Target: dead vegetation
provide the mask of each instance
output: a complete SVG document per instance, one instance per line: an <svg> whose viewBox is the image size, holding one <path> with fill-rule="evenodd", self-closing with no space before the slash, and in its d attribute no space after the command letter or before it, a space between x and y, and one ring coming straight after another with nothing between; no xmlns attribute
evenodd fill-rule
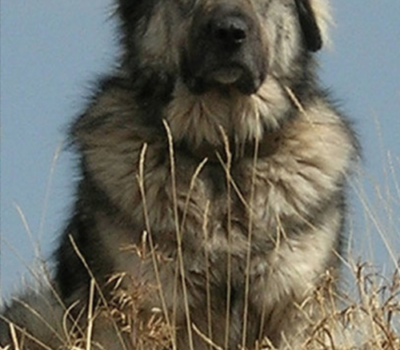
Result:
<svg viewBox="0 0 400 350"><path fill-rule="evenodd" d="M109 277L109 286L111 298L105 298L101 289L93 277L88 299L90 304L83 307L77 303L67 308L62 302L47 273L47 278L39 280L38 287L13 300L14 307L18 309L17 313L30 320L24 328L15 323L5 315L0 315L1 324L0 335L8 330L11 342L0 350L120 350L153 350L176 349L176 330L165 310L156 308L143 317L141 306L154 291L162 289L161 285L144 285L132 280L127 274L119 274ZM311 334L300 348L286 350L400 350L400 273L399 262L393 261L398 254L390 248L389 238L386 243L395 267L391 274L383 273L370 262L354 263L343 260L343 278L345 282L338 288L332 276L327 272L324 285L314 293L312 303L321 309L317 311L322 315L316 324L310 322ZM151 259L155 266L167 258L159 254L151 239L151 234L144 232L142 245L123 248L132 251L142 259ZM209 350L226 350L214 344L194 323L188 325L191 333L199 335L209 346ZM382 229L371 209L362 199L364 195L357 192L366 209L367 217L383 237ZM255 350L276 350L266 338ZM112 349L102 346L102 340L112 338L111 344L120 344ZM142 189L144 188L141 178L143 171L142 166L138 179ZM181 261L177 268L183 275L184 271ZM381 200L384 198L381 190L377 191ZM398 192L399 187L395 177L394 185ZM171 150L171 162L173 163L172 145ZM308 305L297 305L301 309ZM142 199L145 203L145 192ZM349 260L353 254L349 252ZM394 211L388 210L391 215Z"/></svg>
<svg viewBox="0 0 400 350"><path fill-rule="evenodd" d="M87 312L81 312L78 317L72 317L72 310L76 305L67 310L63 308L63 319L55 320L49 317L47 308L36 309L22 300L17 303L24 311L29 313L31 320L37 322L40 327L47 328L47 333L53 333L53 344L46 344L29 330L21 328L10 320L5 319L10 331L12 343L2 349L29 350L45 349L86 350L102 349L101 342L102 337L116 337L121 344L121 349L155 350L174 349L174 330L164 317L161 309L154 309L147 318L139 317L141 303L148 293L145 286L138 286L128 291L122 287L125 276L112 277L109 282L113 285L113 299L106 305L100 301L96 306L93 298L97 284L93 281L90 292L90 304ZM338 290L332 288L328 294L321 290L316 291L313 297L319 302L323 316L317 324L313 324L311 335L299 350L400 350L400 272L398 268L390 277L379 274L376 269L366 264L356 264L353 271L354 280L351 290ZM222 350L203 334L192 323L192 330L201 336L209 345L209 349ZM258 344L257 349L264 350L276 350L266 339L262 344ZM110 323L116 334L110 335ZM54 307L54 302L50 300L47 307ZM326 295L331 297L330 303L325 301ZM94 333L100 334L96 339L92 338ZM328 282L324 288L329 288L329 276L327 276ZM88 324L82 329L82 323ZM84 318L88 322L81 322Z"/></svg>

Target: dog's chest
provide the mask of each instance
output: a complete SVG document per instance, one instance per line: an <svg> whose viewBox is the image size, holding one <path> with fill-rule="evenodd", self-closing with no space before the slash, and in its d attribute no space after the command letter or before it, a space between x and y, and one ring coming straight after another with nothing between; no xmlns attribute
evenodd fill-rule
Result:
<svg viewBox="0 0 400 350"><path fill-rule="evenodd" d="M290 192L292 178L290 171L280 166L279 162L269 159L261 159L255 164L251 158L233 165L228 172L226 167L210 166L199 176L198 192L192 191L192 195L202 197L202 201L194 199L193 203L204 205L200 210L204 214L202 218L201 229L196 235L194 246L198 253L198 262L192 255L188 256L188 263L193 262L193 269L202 271L205 254L215 270L226 270L226 265L237 276L239 285L248 274L257 284L272 283L276 279L282 279L275 283L286 285L285 276L291 276L292 282L297 283L293 275L305 280L315 264L309 257L315 256L314 251L319 243L315 240L315 244L305 244L310 241L307 233L299 234L300 224L298 210L303 200L301 191ZM225 285L226 273L216 274ZM189 235L187 244L191 246L193 237ZM327 240L324 234L320 240Z"/></svg>

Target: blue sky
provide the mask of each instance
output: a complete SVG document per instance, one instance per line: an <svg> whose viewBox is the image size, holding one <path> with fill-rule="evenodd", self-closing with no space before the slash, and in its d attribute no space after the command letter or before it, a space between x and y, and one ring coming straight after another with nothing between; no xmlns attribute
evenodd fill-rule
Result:
<svg viewBox="0 0 400 350"><path fill-rule="evenodd" d="M82 1L78 0L36 1L3 0L1 7L1 184L1 247L0 284L3 294L7 295L18 286L30 267L35 266L35 248L39 241L42 257L50 257L72 201L75 176L73 156L63 150L55 160L56 149L62 144L67 126L81 109L90 90L90 82L109 69L115 55L114 31L113 22L107 19L110 13L111 0ZM352 254L355 258L373 255L373 261L384 269L389 269L396 257L400 257L400 13L400 2L395 0L331 0L335 13L336 26L333 30L333 48L321 54L321 77L325 85L331 88L334 96L354 122L362 142L364 158L360 179L355 180L356 186L361 182L363 194L359 188L352 193L352 241L355 247ZM17 209L21 208L29 230Z"/></svg>

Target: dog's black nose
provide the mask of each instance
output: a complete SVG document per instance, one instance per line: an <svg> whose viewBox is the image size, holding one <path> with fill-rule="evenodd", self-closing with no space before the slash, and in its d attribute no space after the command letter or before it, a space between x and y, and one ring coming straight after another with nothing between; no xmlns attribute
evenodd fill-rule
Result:
<svg viewBox="0 0 400 350"><path fill-rule="evenodd" d="M244 20L239 17L235 16L226 16L223 18L219 17L211 20L209 24L209 30L210 34L215 41L219 44L225 46L232 47L239 46L244 43L248 35L248 27Z"/></svg>

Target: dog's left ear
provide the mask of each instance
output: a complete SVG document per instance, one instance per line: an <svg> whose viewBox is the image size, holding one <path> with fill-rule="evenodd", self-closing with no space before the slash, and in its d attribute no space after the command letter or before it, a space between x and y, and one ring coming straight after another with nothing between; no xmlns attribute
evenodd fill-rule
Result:
<svg viewBox="0 0 400 350"><path fill-rule="evenodd" d="M295 0L296 5L299 16L299 20L300 24L303 34L305 43L309 51L315 52L321 49L322 45L322 39L321 32L316 19L314 11L310 3L310 0Z"/></svg>

